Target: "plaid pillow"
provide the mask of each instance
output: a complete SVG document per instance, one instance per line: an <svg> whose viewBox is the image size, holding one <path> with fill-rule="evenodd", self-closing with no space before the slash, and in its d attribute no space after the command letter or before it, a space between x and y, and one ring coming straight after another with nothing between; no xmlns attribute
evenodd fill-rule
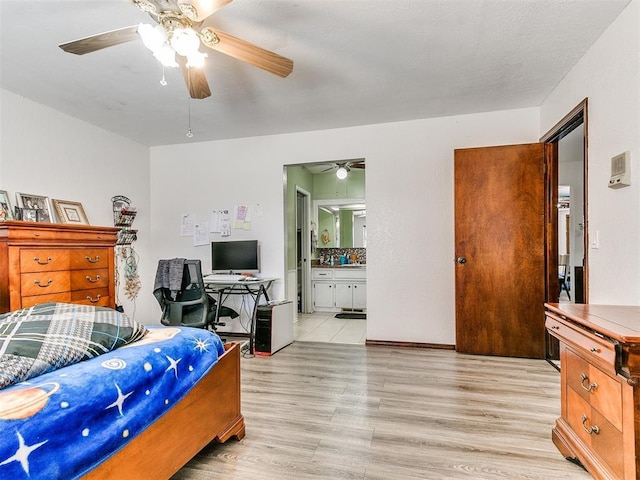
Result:
<svg viewBox="0 0 640 480"><path fill-rule="evenodd" d="M48 303L0 315L0 388L97 356L142 338L148 332L145 326L130 319L125 315L112 309L87 305L59 303Z"/></svg>

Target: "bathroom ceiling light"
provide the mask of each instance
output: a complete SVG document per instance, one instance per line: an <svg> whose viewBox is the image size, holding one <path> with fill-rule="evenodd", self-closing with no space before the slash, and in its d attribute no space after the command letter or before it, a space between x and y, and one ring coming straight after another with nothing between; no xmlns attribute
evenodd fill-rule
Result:
<svg viewBox="0 0 640 480"><path fill-rule="evenodd" d="M336 171L336 177L341 180L346 179L347 176L349 171L349 168L345 166L340 166Z"/></svg>

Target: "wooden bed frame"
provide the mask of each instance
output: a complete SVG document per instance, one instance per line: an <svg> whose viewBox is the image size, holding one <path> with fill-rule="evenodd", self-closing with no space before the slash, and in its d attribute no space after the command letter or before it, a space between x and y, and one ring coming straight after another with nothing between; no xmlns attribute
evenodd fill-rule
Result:
<svg viewBox="0 0 640 480"><path fill-rule="evenodd" d="M205 377L179 402L165 414L134 439L82 478L101 480L110 479L139 478L168 479L182 467L204 447L214 440L222 443L233 437L239 440L245 436L245 425L240 406L240 343L230 343L225 345L225 353Z"/></svg>

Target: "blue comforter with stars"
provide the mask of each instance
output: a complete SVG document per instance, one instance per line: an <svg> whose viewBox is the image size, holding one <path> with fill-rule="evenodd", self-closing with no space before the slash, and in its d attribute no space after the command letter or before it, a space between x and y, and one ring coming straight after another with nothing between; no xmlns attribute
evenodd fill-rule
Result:
<svg viewBox="0 0 640 480"><path fill-rule="evenodd" d="M90 360L66 367L0 390L0 479L67 479L78 478L112 455L176 404L213 367L224 352L223 343L216 334L202 329L175 327L148 327L149 333L141 340Z"/></svg>

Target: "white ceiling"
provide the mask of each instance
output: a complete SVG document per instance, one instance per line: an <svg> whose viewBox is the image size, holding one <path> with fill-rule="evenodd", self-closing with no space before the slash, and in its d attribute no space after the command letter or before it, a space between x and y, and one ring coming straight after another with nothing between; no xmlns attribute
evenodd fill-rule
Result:
<svg viewBox="0 0 640 480"><path fill-rule="evenodd" d="M166 70L167 87L160 86L161 66L139 40L81 56L65 53L57 47L59 43L151 20L126 0L0 0L0 87L149 146L304 131L498 110L538 106L630 1L621 0L236 0L212 16L211 25L295 61L292 74L284 79L211 50L205 69L212 95L205 100L190 100L179 70ZM194 138L187 138L189 104Z"/></svg>

